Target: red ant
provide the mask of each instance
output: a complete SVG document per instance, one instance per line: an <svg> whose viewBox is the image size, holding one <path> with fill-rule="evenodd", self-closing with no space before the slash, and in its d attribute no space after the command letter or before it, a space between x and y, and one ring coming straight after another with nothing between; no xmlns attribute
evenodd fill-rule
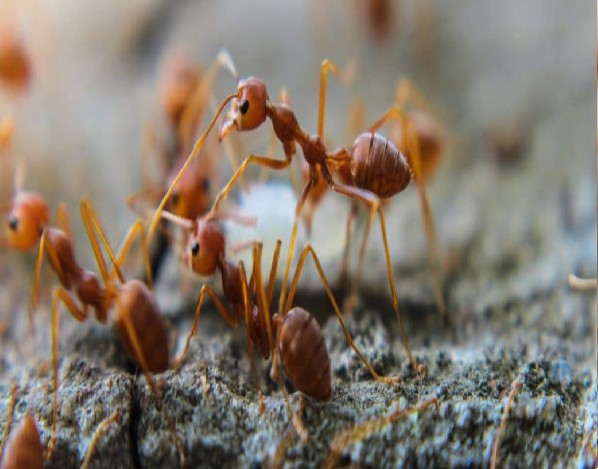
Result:
<svg viewBox="0 0 598 469"><path fill-rule="evenodd" d="M393 305L399 324L403 343L413 367L419 369L409 347L399 310L386 232L386 223L381 207L381 198L391 197L405 189L412 177L412 170L406 159L388 139L374 132L387 120L398 118L407 129L409 121L402 110L396 106L392 108L366 132L358 136L350 150L343 148L328 153L323 141L325 96L327 74L337 68L332 62L325 60L321 64L318 130L317 135L309 135L302 130L291 108L283 104L274 104L269 101L266 85L262 80L252 77L239 80L237 91L223 100L208 127L197 141L191 153L159 205L148 231L148 238L152 236L162 212L176 185L198 153L224 107L232 101L230 113L221 130L220 137L224 138L231 130L246 131L256 129L268 118L272 121L273 129L284 149L285 161L252 154L246 158L217 197L211 211L215 212L220 202L227 197L233 186L250 163L256 164L277 170L285 169L291 164L297 145L301 146L306 162L310 165L309 178L297 203L294 223L285 270L279 305L281 311L285 298L285 291L297 237L298 222L304 203L319 177L323 178L332 190L369 205L370 213L365 235L367 239L376 211L379 216ZM352 185L337 183L332 179L331 168L349 165L351 170ZM416 160L420 153L414 148L412 154ZM413 171L419 175L419 167L416 162ZM410 145L415 145L413 139L409 139ZM439 290L436 297L442 298Z"/></svg>
<svg viewBox="0 0 598 469"><path fill-rule="evenodd" d="M45 227L49 224L50 214L50 209L48 204L42 196L36 193L23 190L24 176L24 167L22 163L17 165L14 177L14 186L12 200L9 204L0 205L0 212L7 212L6 239L2 240L2 247L25 251L29 250L36 246ZM9 118L5 118L0 126L0 149L9 148L14 131L13 121Z"/></svg>
<svg viewBox="0 0 598 469"><path fill-rule="evenodd" d="M287 377L299 391L310 398L321 401L329 401L332 391L329 355L319 325L313 316L306 310L300 307L291 307L305 261L311 255L324 287L348 342L375 380L395 384L400 378L380 376L354 343L344 321L315 251L310 245L306 245L302 252L292 280L288 295L282 308L270 319L270 309L282 241L278 240L274 251L268 284L264 286L261 267L262 243L258 241L250 243L253 247L253 269L249 281L242 261L237 265L226 259L224 234L215 220L231 215L219 214L210 215L195 221L183 220L165 211L161 215L190 230L188 263L198 275L212 275L218 270L221 275L223 293L230 306L224 304L212 288L204 284L198 297L194 322L180 357L184 359L187 355L191 337L197 333L204 295L210 296L220 314L229 325L236 326L244 317L252 367L257 384L261 411L264 410L260 383L254 359L255 349L262 353L263 359L273 358L271 374L279 383L295 428L305 442L307 434L300 420L295 418L279 370L281 364ZM304 356L313 357L309 362L305 362Z"/></svg>
<svg viewBox="0 0 598 469"><path fill-rule="evenodd" d="M35 469L40 469L44 468L44 451L35 419L29 411L15 429L10 433L10 427L12 423L17 393L17 385L14 384L11 391L11 396L6 423L2 437L2 442L0 448L0 469L18 469L22 468ZM101 435L111 423L119 421L119 414L115 411L101 422L94 433L91 442L81 466L84 469L88 467L91 457ZM48 460L51 455L48 449L45 459Z"/></svg>
<svg viewBox="0 0 598 469"><path fill-rule="evenodd" d="M52 355L54 394L53 410L54 414L52 432L48 448L51 454L55 443L58 412L57 394L58 390L58 351L59 307L62 302L74 318L81 322L88 318L90 307L94 309L96 321L107 325L109 309L115 308L114 326L126 352L142 370L148 384L160 403L159 394L151 374L165 371L170 366L167 325L151 290L151 272L144 229L140 220L133 224L124 239L118 253L114 254L91 205L86 199L80 202L81 215L101 274L101 281L96 274L81 267L75 259L71 238L59 228L45 227L41 239L36 264L32 292L32 304L37 307L41 266L44 253L48 256L52 268L58 277L61 285L54 288L52 306ZM146 274L150 284L150 288L138 280L125 280L121 268L134 240L139 235L145 259ZM160 405L169 429L175 439L184 466L186 466L186 457L182 443L177 434L173 422L161 403ZM109 271L101 249L102 244L113 265L113 270ZM73 294L77 296L81 305L77 304Z"/></svg>
<svg viewBox="0 0 598 469"><path fill-rule="evenodd" d="M29 53L21 35L13 21L5 18L0 21L0 83L4 83L8 87L18 92L22 92L27 89L31 78L31 61Z"/></svg>

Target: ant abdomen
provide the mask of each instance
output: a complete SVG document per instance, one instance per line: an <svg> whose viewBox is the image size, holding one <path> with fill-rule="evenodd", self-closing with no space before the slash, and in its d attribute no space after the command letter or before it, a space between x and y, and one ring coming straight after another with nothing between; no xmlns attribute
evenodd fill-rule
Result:
<svg viewBox="0 0 598 469"><path fill-rule="evenodd" d="M4 456L1 462L1 468L5 469L32 468L30 469L42 468L44 464L43 454L43 450L38 429L34 419L31 414L27 414L16 428L12 432L4 451Z"/></svg>
<svg viewBox="0 0 598 469"><path fill-rule="evenodd" d="M286 375L295 386L304 394L316 400L325 401L331 399L331 375L329 354L320 327L314 317L307 311L300 307L293 307L282 319L278 316L277 326L279 348L282 362Z"/></svg>
<svg viewBox="0 0 598 469"><path fill-rule="evenodd" d="M151 292L143 282L133 279L120 286L120 292L116 298L116 311L114 323L118 334L128 355L140 366L143 360L151 373L160 373L169 368L169 357L167 325L165 320L160 312L157 302ZM131 340L126 321L128 321L132 330L139 331L136 335L142 359L138 355L135 351L135 347Z"/></svg>
<svg viewBox="0 0 598 469"><path fill-rule="evenodd" d="M389 198L404 190L412 179L412 171L405 157L390 140L377 133L366 132L359 135L356 139L351 149L351 171L355 186L371 191L381 198Z"/></svg>

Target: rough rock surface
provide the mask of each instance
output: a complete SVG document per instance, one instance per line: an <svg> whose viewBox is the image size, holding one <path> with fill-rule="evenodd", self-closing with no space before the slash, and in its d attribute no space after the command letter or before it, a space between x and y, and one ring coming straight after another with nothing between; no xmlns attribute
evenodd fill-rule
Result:
<svg viewBox="0 0 598 469"><path fill-rule="evenodd" d="M413 352L427 370L420 376L409 366L392 309L377 226L373 228L359 308L347 321L357 345L380 373L402 377L397 387L375 382L349 347L312 268L307 267L295 302L313 311L322 326L332 363L333 395L329 403L306 402L303 416L310 438L306 445L295 438L281 391L269 377L269 364L257 360L266 408L261 415L243 328L230 329L208 305L184 366L155 376L165 409L175 423L192 467L260 467L273 465L279 445L286 441L284 467L318 467L325 461L333 436L346 427L437 397L440 406L405 417L341 451L339 464L363 467L487 467L512 382L519 379L521 387L510 410L499 454L501 467L593 467L598 449L598 382L596 370L596 296L572 291L567 285L568 273L596 276L596 154L593 71L586 66L594 59L592 8L571 2L550 8L543 1L521 3L514 0L494 6L462 1L457 8L434 3L436 48L427 60L401 42L400 54L425 86L438 79L431 87L445 107L451 146L448 159L429 189L445 263L444 291L448 307L448 321L438 316L432 292L416 190L410 189L388 208L387 219L400 306ZM94 468L179 467L179 455L155 395L127 360L111 328L88 324L80 326L70 318L62 320L58 441L47 468L79 467L98 423L117 409L120 418L103 433L89 465ZM0 253L1 317L8 326L0 343L0 426L6 419L12 382L19 383L15 420L20 420L29 409L37 418L44 446L49 440L52 419L49 344L49 287L44 296L48 306L36 314L37 330L33 339L27 335L25 294L30 284L31 266L16 253ZM324 51L309 52L318 56L300 77L285 75L278 61L260 52L273 47L275 56L284 55L266 38L230 43L223 38L229 19L208 3L205 17L215 22L212 40L231 48L242 70L275 70L272 81L281 80L290 89L301 120L313 115L316 82L303 83L302 77L313 76ZM313 243L333 284L338 272L339 236L328 234L330 216L342 234L347 203L330 195L314 220ZM373 116L386 108L398 69L381 68L394 55L386 48L380 58L363 44L355 49L366 65L385 71L375 80L362 77L361 96L373 96ZM195 298L180 299L180 277L175 263L174 274L161 280L157 293L178 336L179 350L191 323ZM172 43L201 28L188 23L190 5L171 10L148 7L148 18L169 11L174 24L182 25L169 37ZM329 105L330 134L341 135L344 116ZM119 206L130 191L114 182L115 194L103 207ZM318 32L322 41L346 29L347 12L328 33ZM502 144L513 136L522 151L504 154ZM413 25L393 39L419 37ZM418 13L407 9L401 24L409 26ZM197 55L207 62L214 51L205 45ZM246 20L238 34L260 19L237 13ZM144 50L132 48L120 53L144 58ZM288 19L287 43L299 27ZM125 15L115 15L123 41ZM291 403L297 410L300 394L291 391ZM133 152L140 139L128 143L115 138ZM259 45L254 63L246 52ZM346 47L361 43L352 35ZM126 179L125 169L114 178Z"/></svg>

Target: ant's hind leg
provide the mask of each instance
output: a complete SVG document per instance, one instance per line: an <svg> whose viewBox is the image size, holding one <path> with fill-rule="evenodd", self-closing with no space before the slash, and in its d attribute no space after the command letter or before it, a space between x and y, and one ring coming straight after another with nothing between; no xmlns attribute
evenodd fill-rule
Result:
<svg viewBox="0 0 598 469"><path fill-rule="evenodd" d="M330 445L330 449L327 458L322 466L323 469L329 469L335 467L343 451L350 445L366 439L375 434L380 432L389 425L395 422L400 418L411 413L417 413L422 411L433 405L438 409L438 399L435 397L425 401L416 407L408 408L400 410L398 409L389 415L363 422L358 423L337 433Z"/></svg>
<svg viewBox="0 0 598 469"><path fill-rule="evenodd" d="M373 367L354 342L340 311L323 270L319 259L312 246L307 244L302 252L289 291L289 295L282 313L284 315L289 311L296 291L301 273L305 262L308 255L311 255L315 266L318 272L322 282L347 341L356 354L375 380L391 384L396 384L400 382L400 378L383 376L377 373Z"/></svg>
<svg viewBox="0 0 598 469"><path fill-rule="evenodd" d="M4 430L2 435L2 439L0 443L0 461L2 461L3 451L10 432L10 428L14 415L14 410L15 406L18 387L16 383L14 383L11 388L11 397L7 413L6 421Z"/></svg>
<svg viewBox="0 0 598 469"><path fill-rule="evenodd" d="M119 421L119 416L118 411L114 411L114 412L103 420L98 426L92 437L90 445L87 451L83 462L80 469L86 469L88 466L92 455L100 437L112 423Z"/></svg>
<svg viewBox="0 0 598 469"><path fill-rule="evenodd" d="M393 308L396 314L399 325L402 341L409 358L411 364L415 370L423 371L423 365L418 365L412 355L403 323L399 308L395 285L393 270L388 243L385 219L380 203L380 199L374 194L368 191L353 186L349 186L341 184L335 184L331 187L334 191L350 197L355 200L359 200L365 203L369 206L370 211L366 228L366 235L369 233L376 211L379 216L381 232L386 261L388 279L392 297ZM368 238L364 238L365 243ZM360 258L360 265L362 261Z"/></svg>

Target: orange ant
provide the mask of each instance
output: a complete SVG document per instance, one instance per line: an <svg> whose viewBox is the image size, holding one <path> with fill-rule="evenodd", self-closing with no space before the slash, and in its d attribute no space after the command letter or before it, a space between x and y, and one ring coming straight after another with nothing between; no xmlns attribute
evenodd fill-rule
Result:
<svg viewBox="0 0 598 469"><path fill-rule="evenodd" d="M184 360L187 355L191 337L197 334L202 303L206 294L212 299L218 312L229 325L236 326L244 317L253 374L256 380L261 412L264 408L260 383L254 359L255 350L260 351L264 359L273 358L271 374L278 382L283 392L289 413L297 432L305 442L307 434L301 422L294 417L279 370L281 364L287 377L300 392L315 400L328 401L331 397L332 390L328 352L318 323L308 311L300 307L291 307L305 261L310 254L348 342L375 380L393 384L399 383L399 378L380 376L354 343L335 300L316 253L310 245L306 245L302 252L292 280L288 295L282 308L270 319L270 309L282 241L278 240L274 251L268 284L264 285L261 268L262 243L258 241L249 243L253 248L253 269L249 281L242 261L237 265L226 259L224 234L216 222L218 218L229 218L230 214L209 214L201 219L193 221L181 219L167 212L162 212L162 216L189 230L191 235L185 259L197 274L205 276L220 271L222 282L222 290L230 306L225 305L212 288L204 284L198 296L194 321L179 359ZM308 364L304 359L305 355L312 357Z"/></svg>
<svg viewBox="0 0 598 469"><path fill-rule="evenodd" d="M50 214L50 209L48 204L42 196L36 193L23 190L25 170L23 164L18 164L14 176L14 186L12 200L9 204L0 205L0 212L7 212L6 239L2 240L2 247L25 251L32 249L38 242L45 227L49 224ZM0 149L10 147L14 130L12 118L5 118L0 126Z"/></svg>
<svg viewBox="0 0 598 469"><path fill-rule="evenodd" d="M3 19L0 22L0 83L4 83L8 87L18 92L23 92L28 88L31 77L31 63L30 56L21 34L11 20Z"/></svg>
<svg viewBox="0 0 598 469"><path fill-rule="evenodd" d="M29 411L15 429L10 433L10 427L12 423L17 393L17 385L13 384L11 392L11 396L6 423L2 437L2 442L0 448L0 469L18 469L22 468L35 469L40 469L44 468L44 451L35 419ZM100 437L110 424L119 420L119 414L115 411L101 422L95 431L85 457L80 468L86 469ZM51 454L48 449L45 460L48 460Z"/></svg>
<svg viewBox="0 0 598 469"><path fill-rule="evenodd" d="M148 238L152 237L161 214L176 185L199 152L225 106L231 101L231 110L220 132L221 140L232 130L245 131L256 129L268 118L272 121L273 129L284 150L285 161L252 154L245 159L215 200L210 213L215 212L249 164L256 164L277 170L285 169L291 164L298 143L302 149L305 160L309 165L309 178L296 205L295 218L284 274L279 309L284 305L285 293L297 236L299 218L308 195L321 176L331 189L352 199L364 202L369 206L370 214L365 236L368 236L375 213L379 216L393 306L399 323L402 341L413 367L421 370L411 353L399 310L383 212L381 208L381 199L393 196L406 188L412 177L412 170L406 159L390 141L375 131L388 120L398 118L407 128L410 122L398 106L392 108L366 132L359 135L350 149L341 148L329 153L323 141L325 97L328 72L336 73L337 68L330 60L324 60L321 65L318 131L317 135L309 135L302 130L291 108L287 105L270 103L265 82L253 77L239 80L237 92L227 96L222 102L211 122L196 143L192 151L160 203L148 231ZM352 184L335 183L331 174L331 168L337 168L343 165L350 165ZM408 138L414 149L414 162L419 156L412 139ZM419 175L419 164L415 162L413 172ZM438 284L437 298L442 298Z"/></svg>
<svg viewBox="0 0 598 469"><path fill-rule="evenodd" d="M114 325L117 333L126 352L141 369L150 388L157 397L169 429L175 440L184 466L186 466L186 457L182 443L176 432L174 424L161 403L157 389L151 374L165 371L169 366L169 356L167 324L150 289L152 280L144 228L140 220L133 224L125 237L117 254L115 255L89 201L83 199L80 204L81 215L101 274L101 282L96 274L81 267L76 260L71 239L65 232L58 228L46 227L43 232L36 262L32 293L32 304L37 307L41 266L44 253L48 256L52 268L55 272L61 285L54 288L52 304L52 355L54 396L53 409L54 415L51 438L47 449L51 453L55 443L58 412L57 394L58 390L58 351L59 307L62 302L77 321L82 322L88 318L90 307L94 309L96 321L107 325L109 309L115 308ZM138 280L125 280L121 268L134 240L139 235L145 259L146 274L150 284L150 288ZM113 265L113 270L109 271L101 249L102 244ZM77 305L72 293L78 297L81 306Z"/></svg>

